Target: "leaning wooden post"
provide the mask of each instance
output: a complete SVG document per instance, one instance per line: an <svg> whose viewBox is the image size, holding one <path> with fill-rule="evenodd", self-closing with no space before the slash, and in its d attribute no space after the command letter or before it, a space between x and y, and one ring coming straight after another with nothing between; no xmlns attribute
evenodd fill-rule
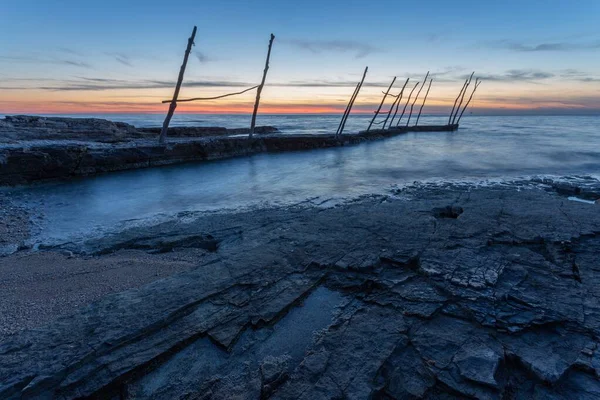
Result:
<svg viewBox="0 0 600 400"><path fill-rule="evenodd" d="M429 85L427 90L422 104L420 108L419 113L416 120L415 126L417 126L423 109L427 99L432 83L432 80L434 79L430 79Z"/></svg>
<svg viewBox="0 0 600 400"><path fill-rule="evenodd" d="M396 77L394 77L390 85L384 95L380 104L367 129L367 133L369 131L371 127L378 115L393 85L396 79Z"/></svg>
<svg viewBox="0 0 600 400"><path fill-rule="evenodd" d="M428 71L422 84L412 104L411 105L410 111L406 126L408 127L413 112L414 106L415 105L422 90L426 82L429 75L429 71Z"/></svg>
<svg viewBox="0 0 600 400"><path fill-rule="evenodd" d="M410 78L407 78L407 79L400 92L397 98L396 97L396 102L394 114L392 116L389 127L391 129L395 118L399 109L399 107L403 97L403 93L408 83Z"/></svg>
<svg viewBox="0 0 600 400"><path fill-rule="evenodd" d="M398 127L404 115L408 105L409 104L413 93L416 89L418 86L420 82L417 82L411 91L407 100L407 102L404 107L400 117L396 126Z"/></svg>
<svg viewBox="0 0 600 400"><path fill-rule="evenodd" d="M454 113L458 100L461 96L463 92L466 88L467 82L468 84L468 79L466 79L463 85L463 86L459 92L457 97L456 98L448 120L448 125L450 125L452 121L452 116L453 118Z"/></svg>
<svg viewBox="0 0 600 400"><path fill-rule="evenodd" d="M396 106L396 112L398 108L397 105L402 98L402 94L405 87L408 82L408 78L407 80L399 93L395 98L395 99L392 104L385 120L383 124L382 129L386 129L385 128L395 106ZM394 120L390 121L390 126L391 128L391 124Z"/></svg>
<svg viewBox="0 0 600 400"><path fill-rule="evenodd" d="M178 79L173 97L171 101L167 115L163 123L162 129L159 138L159 143L164 144L166 140L168 128L171 119L177 106L177 101L184 75L191 48L194 44L195 35L198 27L194 26L192 33L188 41L187 47L185 53L183 62L180 68Z"/></svg>
<svg viewBox="0 0 600 400"><path fill-rule="evenodd" d="M335 136L337 136L340 132L345 121L347 115L350 108L350 106L358 91L360 86L360 82L356 85L355 89L352 94L345 110L343 114L337 129L336 132Z"/></svg>
<svg viewBox="0 0 600 400"><path fill-rule="evenodd" d="M465 89L462 94L461 97L459 104L456 110L454 116L452 120L452 124L454 125L458 114L462 106L466 92L471 83L474 73L474 71L470 76L465 87Z"/></svg>
<svg viewBox="0 0 600 400"><path fill-rule="evenodd" d="M461 118L471 101L478 87L481 83L478 78L476 78L475 85L473 90L458 119L455 124L459 124Z"/></svg>
<svg viewBox="0 0 600 400"><path fill-rule="evenodd" d="M256 117L259 105L261 93L264 86L267 74L269 67L269 63L272 46L275 36L271 34L269 43L268 47L268 51L263 75L262 80L257 90L257 94L253 112L249 136L250 138L253 136L255 127Z"/></svg>
<svg viewBox="0 0 600 400"><path fill-rule="evenodd" d="M381 129L384 130L386 129L387 123L390 117L396 103L398 99L399 95L398 95L388 94L393 97L393 100L389 110L388 111L384 121L383 122Z"/></svg>
<svg viewBox="0 0 600 400"><path fill-rule="evenodd" d="M351 112L351 110L365 79L368 69L368 65L364 71L361 81L357 85L353 94L345 111L337 131L336 132L336 136L341 135L343 132L347 119Z"/></svg>

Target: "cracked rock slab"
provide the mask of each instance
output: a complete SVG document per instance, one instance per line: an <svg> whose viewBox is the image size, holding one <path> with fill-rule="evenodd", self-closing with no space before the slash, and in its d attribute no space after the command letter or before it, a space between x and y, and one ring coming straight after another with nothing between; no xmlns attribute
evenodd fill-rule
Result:
<svg viewBox="0 0 600 400"><path fill-rule="evenodd" d="M202 216L188 222L168 221L153 227L139 227L75 248L71 260L86 265L92 255L95 263L110 259L114 245L134 246L143 256L174 260L202 253L187 270L141 286L110 295L41 326L9 336L0 343L0 398L95 398L300 399L446 399L469 398L494 399L593 399L600 393L600 266L600 214L595 206L568 201L556 193L537 188L522 190L505 185L501 187L471 188L449 186L406 189L412 200L371 197L325 209L297 206ZM464 210L457 218L435 218L430 210L450 205ZM219 244L207 250L202 244L211 239ZM45 257L43 251L29 257Z"/></svg>

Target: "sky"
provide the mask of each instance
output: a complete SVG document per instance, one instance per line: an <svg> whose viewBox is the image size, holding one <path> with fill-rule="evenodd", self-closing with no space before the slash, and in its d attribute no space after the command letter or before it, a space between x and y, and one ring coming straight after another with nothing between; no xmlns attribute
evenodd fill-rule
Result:
<svg viewBox="0 0 600 400"><path fill-rule="evenodd" d="M259 110L264 113L342 113L366 65L370 69L355 106L355 112L373 112L393 78L398 77L390 93L398 94L407 78L409 88L422 80L428 70L433 81L424 113L447 114L466 77L473 71L482 81L472 103L473 114L600 114L600 1L510 0L495 2L479 0L382 1L326 0L283 1L185 0L172 1L108 0L98 1L0 0L0 114L165 113L168 106L160 102L171 98L187 42L194 25L198 28L195 44L188 63L180 98L217 96L257 85L261 81L270 33L275 34L270 66ZM176 112L223 113L251 113L256 91L213 101L180 103Z"/></svg>

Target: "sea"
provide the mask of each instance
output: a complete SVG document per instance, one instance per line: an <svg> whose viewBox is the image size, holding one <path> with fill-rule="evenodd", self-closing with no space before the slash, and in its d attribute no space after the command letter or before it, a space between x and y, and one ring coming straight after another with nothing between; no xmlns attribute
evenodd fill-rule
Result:
<svg viewBox="0 0 600 400"><path fill-rule="evenodd" d="M346 147L282 153L259 154L247 157L113 173L87 178L8 189L10 196L43 216L37 223L38 241L59 243L119 230L132 225L155 222L177 216L303 203L329 204L370 194L385 194L405 185L445 183L451 182L484 185L528 179L542 179L596 181L600 176L600 116L483 116L465 115L456 132L418 132ZM257 125L274 125L284 134L324 134L336 132L341 115L304 115L258 115ZM210 115L176 114L170 126L219 126L234 128L250 126L250 115ZM129 123L139 127L161 126L164 115L110 114L84 116L79 114L65 116L102 118ZM350 134L366 129L371 118L367 115L352 115L347 122L345 132ZM418 124L446 124L447 117L424 115Z"/></svg>

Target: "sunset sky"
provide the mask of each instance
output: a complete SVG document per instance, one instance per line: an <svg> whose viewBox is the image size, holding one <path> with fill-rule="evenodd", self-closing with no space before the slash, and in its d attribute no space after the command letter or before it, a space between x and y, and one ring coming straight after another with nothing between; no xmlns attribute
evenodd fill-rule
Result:
<svg viewBox="0 0 600 400"><path fill-rule="evenodd" d="M270 32L276 35L269 74L261 102L262 113L341 112L366 66L370 66L366 83L357 101L356 112L372 112L392 78L399 77L393 91L397 93L407 77L415 84L429 69L434 80L425 113L442 113L450 107L465 78L473 70L483 81L473 104L473 112L481 114L551 113L600 114L600 0L558 1L512 1L492 2L479 0L435 1L264 1L186 1L100 1L3 0L0 15L0 113L112 113L165 112L167 106L159 102L171 97L191 27L197 24L198 32L180 98L213 96L244 89L260 82ZM179 104L178 112L251 112L255 91L243 95L214 101Z"/></svg>

